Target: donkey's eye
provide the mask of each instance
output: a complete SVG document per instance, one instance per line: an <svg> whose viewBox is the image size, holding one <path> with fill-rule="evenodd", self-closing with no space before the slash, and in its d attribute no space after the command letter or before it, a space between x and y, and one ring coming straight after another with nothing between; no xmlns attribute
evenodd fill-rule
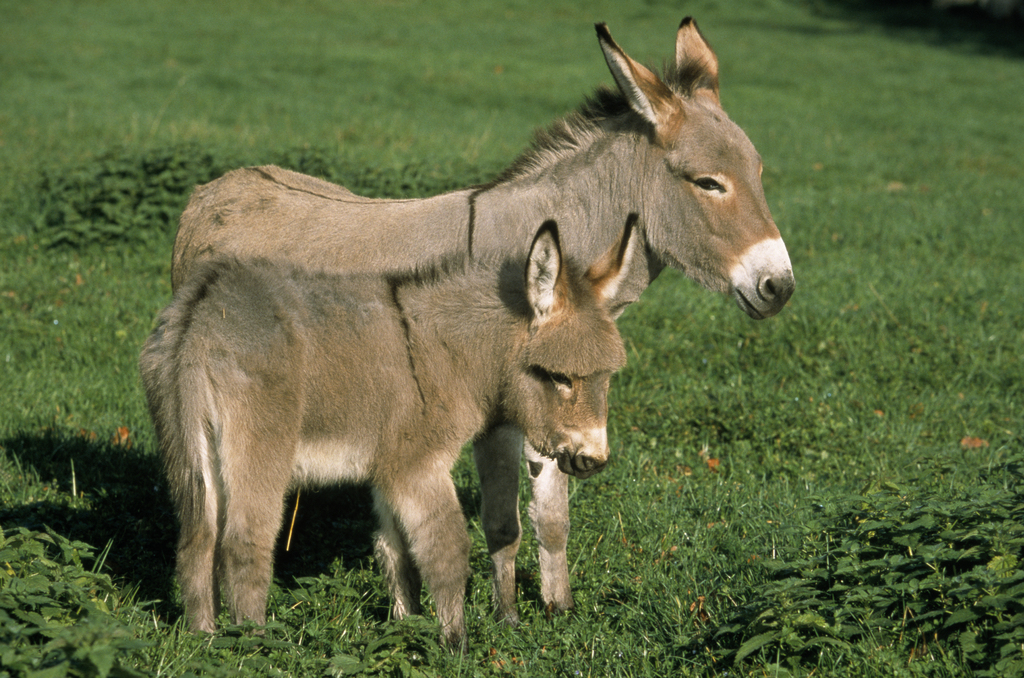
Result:
<svg viewBox="0 0 1024 678"><path fill-rule="evenodd" d="M564 374L556 372L549 371L539 367L534 367L533 370L536 376L543 381L548 381L558 387L572 390L572 382L571 378Z"/></svg>
<svg viewBox="0 0 1024 678"><path fill-rule="evenodd" d="M693 180L695 185L703 190L711 192L725 193L726 191L725 187L718 181L710 177L701 177Z"/></svg>
<svg viewBox="0 0 1024 678"><path fill-rule="evenodd" d="M572 380L566 375L555 372L550 372L549 376L551 380L556 386L563 387L568 389L572 389Z"/></svg>

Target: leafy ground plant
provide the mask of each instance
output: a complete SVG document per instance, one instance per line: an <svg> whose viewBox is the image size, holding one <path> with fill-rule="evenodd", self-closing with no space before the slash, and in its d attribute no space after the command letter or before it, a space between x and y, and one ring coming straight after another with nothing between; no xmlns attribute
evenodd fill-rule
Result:
<svg viewBox="0 0 1024 678"><path fill-rule="evenodd" d="M798 554L769 562L770 579L756 599L737 610L730 621L715 630L714 639L726 649L722 657L740 665L750 656L787 660L795 666L819 653L826 644L843 652L854 652L858 643L886 642L911 662L950 661L952 666L968 666L979 676L1019 675L1024 669L1024 571L1019 560L1024 552L1024 457L1015 456L979 483L951 489L907 490L890 483L867 495L846 497L827 508L823 504L810 532L801 541Z"/></svg>
<svg viewBox="0 0 1024 678"><path fill-rule="evenodd" d="M409 165L396 171L344 163L323 149L305 148L270 154L258 161L227 152L215 152L190 143L176 146L143 150L116 148L70 169L64 167L42 171L32 193L36 198L33 210L36 215L35 237L48 247L81 247L98 244L163 242L177 228L177 221L193 188L214 179L235 168L257 164L272 164L340 183L366 196L417 197L458 187L452 179L482 181L486 178L475 168L440 167L434 164Z"/></svg>
<svg viewBox="0 0 1024 678"><path fill-rule="evenodd" d="M912 663L951 659L954 666L968 666L980 676L1014 676L1024 671L1024 605L1024 570L1018 565L1024 543L1024 512L1020 490L982 488L944 496L904 495L896 487L886 492L851 498L821 516L833 524L805 538L800 559L782 559L770 563L771 579L759 598L738 610L731 621L715 632L717 642L731 636L737 643L723 655L738 665L753 655L792 661L796 666L828 645L850 652L858 641L877 642L884 638Z"/></svg>
<svg viewBox="0 0 1024 678"><path fill-rule="evenodd" d="M132 593L115 586L108 575L101 573L105 552L97 558L88 544L69 540L51 531L35 532L20 527L0 534L0 634L0 664L13 675L55 676L126 676L145 675L131 668L135 652L149 644L138 639L134 630L123 621L127 607L138 613ZM91 568L84 564L93 560Z"/></svg>

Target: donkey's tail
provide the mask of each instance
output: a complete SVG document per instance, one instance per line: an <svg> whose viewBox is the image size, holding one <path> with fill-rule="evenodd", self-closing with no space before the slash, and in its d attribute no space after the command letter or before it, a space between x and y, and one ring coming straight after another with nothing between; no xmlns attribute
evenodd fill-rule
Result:
<svg viewBox="0 0 1024 678"><path fill-rule="evenodd" d="M216 267L207 267L176 295L171 304L160 314L157 325L146 341L140 356L140 371L152 419L156 429L172 499L180 520L184 539L186 532L204 523L215 527L217 519L217 484L214 467L216 419L210 383L205 363L191 347L190 325L195 308L218 275Z"/></svg>

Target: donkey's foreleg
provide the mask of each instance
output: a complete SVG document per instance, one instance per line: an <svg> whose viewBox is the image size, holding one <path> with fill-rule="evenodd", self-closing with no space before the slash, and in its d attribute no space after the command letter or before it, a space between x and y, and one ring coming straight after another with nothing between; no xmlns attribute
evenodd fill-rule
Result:
<svg viewBox="0 0 1024 678"><path fill-rule="evenodd" d="M402 618L409 614L420 614L421 576L410 554L408 543L391 508L378 489L373 488L374 508L380 524L379 530L375 533L374 544L374 553L385 577L393 603L393 614L395 618Z"/></svg>
<svg viewBox="0 0 1024 678"><path fill-rule="evenodd" d="M470 574L469 563L470 540L455 488L447 468L438 473L421 467L381 489L381 493L391 506L402 530L406 536L412 558L435 602L444 640L451 648L464 648L466 639L464 612L465 589Z"/></svg>
<svg viewBox="0 0 1024 678"><path fill-rule="evenodd" d="M489 552L493 566L493 599L497 618L514 626L519 622L516 607L515 562L521 539L521 527L518 503L518 483L523 445L523 434L513 426L498 426L474 442L474 458L481 484L481 518Z"/></svg>
<svg viewBox="0 0 1024 678"><path fill-rule="evenodd" d="M574 607L570 585L567 558L567 543L569 530L568 481L569 476L560 471L556 462L539 454L526 442L524 448L532 485L532 494L529 510L538 544L542 600L548 608L557 612L563 612Z"/></svg>

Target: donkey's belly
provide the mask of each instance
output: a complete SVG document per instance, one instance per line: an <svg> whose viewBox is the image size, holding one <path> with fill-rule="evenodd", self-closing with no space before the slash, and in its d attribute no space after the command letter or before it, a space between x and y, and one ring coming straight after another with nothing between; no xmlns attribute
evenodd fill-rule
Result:
<svg viewBox="0 0 1024 678"><path fill-rule="evenodd" d="M371 455L369 451L344 441L326 439L315 441L303 441L299 443L293 467L292 480L298 484L319 484L343 481L356 482L364 480L368 477L371 459Z"/></svg>

